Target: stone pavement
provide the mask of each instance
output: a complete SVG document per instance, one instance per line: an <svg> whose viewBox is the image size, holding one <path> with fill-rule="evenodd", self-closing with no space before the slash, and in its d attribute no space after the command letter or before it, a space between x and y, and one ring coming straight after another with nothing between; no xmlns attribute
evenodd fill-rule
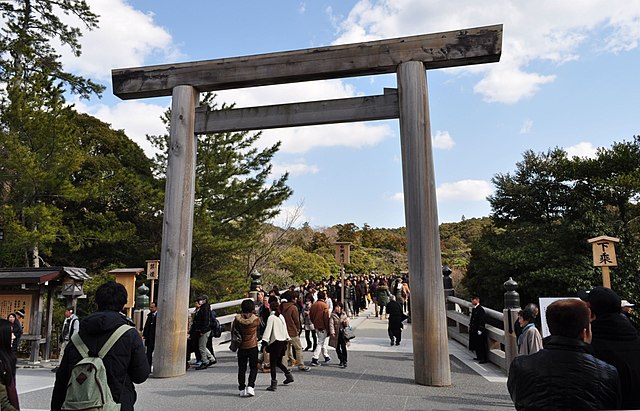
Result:
<svg viewBox="0 0 640 411"><path fill-rule="evenodd" d="M513 406L506 388L506 378L503 372L491 364L480 365L472 361L472 353L455 341L449 341L452 378L452 385L448 387L425 387L414 383L411 331L410 324L405 329L401 346L390 346L386 331L386 322L374 317L369 312L351 321L357 336L348 349L348 369L339 369L335 351L330 349L332 361L319 367L313 367L309 373L293 371L295 382L287 386L279 385L276 392L265 391L271 379L268 373L259 373L256 384L256 397L240 398L237 389L237 364L235 354L230 352L225 344L216 346L217 364L205 370L189 370L181 377L163 379L151 378L143 384L136 386L138 394L136 410L245 410L337 410L347 408L351 411L402 410L512 410ZM48 410L54 378L49 365L37 368L19 368L17 381L22 410ZM312 354L305 352L305 360L309 362ZM282 382L284 377L279 371L278 378Z"/></svg>

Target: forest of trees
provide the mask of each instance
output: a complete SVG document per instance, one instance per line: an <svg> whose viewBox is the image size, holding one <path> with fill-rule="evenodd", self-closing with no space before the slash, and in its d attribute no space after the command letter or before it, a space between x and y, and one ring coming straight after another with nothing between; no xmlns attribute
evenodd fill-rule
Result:
<svg viewBox="0 0 640 411"><path fill-rule="evenodd" d="M87 290L104 280L109 270L121 267L140 267L160 254L167 135L147 137L160 154L150 160L141 148L122 132L89 115L80 113L66 100L71 93L84 98L102 93L104 86L65 71L51 43L61 43L80 57L79 35L100 23L84 1L62 2L38 1L39 8L24 7L27 2L0 2L0 9L7 24L0 34L0 226L5 236L0 242L0 267L84 266L94 278ZM558 147L543 153L526 152L513 172L494 176L495 193L490 197L492 215L440 225L442 262L456 271L457 291L466 297L470 292L482 295L490 307L502 308L503 282L512 276L518 283L523 302L535 301L538 296L568 295L600 283L600 272L592 266L588 238L605 235L621 238L617 250L619 266L612 270L612 287L628 300L639 301L640 245L640 137L600 149L594 159L571 157ZM270 224L292 192L286 174L270 182L271 162L280 145L259 149L254 145L260 134L243 132L201 136L199 140L191 283L193 294L205 292L215 300L239 297L248 290L252 271L261 271L265 285L284 285L336 275L340 270L334 259L334 241L348 241L353 244L348 273L359 274L408 271L406 228L377 228L342 222L330 227L313 227L293 217L281 228ZM207 93L200 103L218 110L232 107ZM57 17L61 13L73 13L84 26L72 28ZM162 116L168 128L170 112Z"/></svg>

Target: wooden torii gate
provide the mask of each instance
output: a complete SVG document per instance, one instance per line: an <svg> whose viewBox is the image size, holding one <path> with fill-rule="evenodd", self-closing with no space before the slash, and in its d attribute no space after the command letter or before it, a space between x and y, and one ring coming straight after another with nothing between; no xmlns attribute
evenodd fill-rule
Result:
<svg viewBox="0 0 640 411"><path fill-rule="evenodd" d="M158 319L154 366L154 377L171 377L185 374L186 326L184 315L189 303L189 286L194 203L196 156L196 134L399 118L400 123L404 197L412 294L412 318L415 382L422 385L447 386L451 383L444 295L443 290L434 169L432 156L426 69L432 69L495 62L500 60L502 40L502 24L454 31L360 43L223 59L112 70L113 93L123 99L172 96L172 105L161 256ZM199 92L388 73L397 74L398 90L385 90L383 95L214 111L198 106Z"/></svg>

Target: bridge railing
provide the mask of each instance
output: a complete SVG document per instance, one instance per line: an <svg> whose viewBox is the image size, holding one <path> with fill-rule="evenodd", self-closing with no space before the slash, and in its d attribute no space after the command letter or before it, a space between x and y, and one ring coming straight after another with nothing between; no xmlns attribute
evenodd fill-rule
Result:
<svg viewBox="0 0 640 411"><path fill-rule="evenodd" d="M447 316L449 337L468 347L469 339L469 332L470 312L473 307L472 303L457 297L451 296L447 296ZM506 361L505 344L505 334L504 329L487 324L488 344L489 349L488 360L501 368L506 372L508 368ZM504 324L504 313L485 307L484 308L486 316L495 323Z"/></svg>

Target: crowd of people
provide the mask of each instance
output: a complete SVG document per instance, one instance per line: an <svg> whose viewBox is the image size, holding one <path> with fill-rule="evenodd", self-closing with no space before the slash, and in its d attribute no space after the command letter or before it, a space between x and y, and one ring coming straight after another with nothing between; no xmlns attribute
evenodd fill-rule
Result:
<svg viewBox="0 0 640 411"><path fill-rule="evenodd" d="M517 340L518 355L509 366L507 388L517 410L550 409L640 409L640 335L629 319L634 306L606 287L596 287L571 299L559 299L548 306L544 314L550 335L542 339L540 311L536 304L528 304L519 313L513 327ZM244 299L232 325L242 338L237 351L239 397L254 397L257 374L260 370L271 373L268 391L278 390L278 369L283 375L282 385L289 385L295 381L292 371L309 372L314 367L333 364L329 348L335 349L339 368L348 368L348 349L352 335L350 321L373 304L375 317L388 321L388 334L391 346L401 345L403 322L410 319L410 291L407 277L393 276L348 277L343 288L340 281L333 278L316 282L311 281L283 290L274 287L268 294L258 289L256 299ZM76 369L92 353L104 361L105 379L114 402L120 404L122 410L133 409L136 397L134 385L144 382L150 375L154 348L157 305L153 302L141 335L122 312L127 299L126 289L120 284L110 281L97 288L95 298L99 310L80 321L71 306L66 309L61 341L64 350L61 354L51 401L51 410L63 409L77 379L73 377ZM15 382L16 370L15 341L22 332L19 313L11 313L6 320L0 318L0 409L20 409ZM217 363L211 340L219 323L206 295L199 295L196 300L188 335L188 356L195 352L195 370L202 370ZM479 296L473 296L469 332L469 346L481 364L488 361L487 318ZM313 353L307 364L303 354L309 350Z"/></svg>
<svg viewBox="0 0 640 411"><path fill-rule="evenodd" d="M374 303L376 317L390 320L388 330L391 345L400 345L402 324L407 319L409 290L407 277L393 276L376 276L347 277L343 291L341 281L331 278L317 282L306 281L298 287L294 285L285 290L274 288L267 293L258 289L256 301L248 299L241 303L241 313L237 314L231 327L240 331L242 341L237 352L238 370L238 390L241 397L255 396L255 382L258 371L270 372L271 382L267 390L274 391L278 388L277 369L284 373L283 386L295 382L291 370L296 368L302 372L309 372L311 368L332 362L329 347L335 348L339 368L348 368L348 347L350 343L349 322ZM304 351L312 351L312 356L308 366L304 360ZM302 332L307 346L302 348ZM249 376L247 381L247 363L249 368Z"/></svg>

